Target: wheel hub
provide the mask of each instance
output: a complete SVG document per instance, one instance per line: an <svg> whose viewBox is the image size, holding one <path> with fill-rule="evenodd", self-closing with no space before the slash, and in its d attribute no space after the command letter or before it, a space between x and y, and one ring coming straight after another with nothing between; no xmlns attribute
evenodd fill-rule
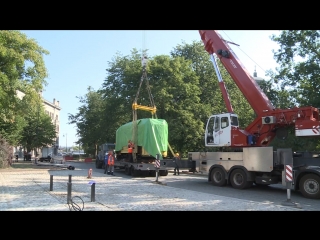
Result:
<svg viewBox="0 0 320 240"><path fill-rule="evenodd" d="M243 176L240 174L235 174L234 179L234 183L238 185L241 185L243 182Z"/></svg>
<svg viewBox="0 0 320 240"><path fill-rule="evenodd" d="M216 182L220 182L222 180L222 176L220 172L216 172L214 175L214 181Z"/></svg>
<svg viewBox="0 0 320 240"><path fill-rule="evenodd" d="M305 182L305 186L304 187L307 192L311 194L314 194L318 192L319 190L319 185L316 181L312 180L308 180Z"/></svg>

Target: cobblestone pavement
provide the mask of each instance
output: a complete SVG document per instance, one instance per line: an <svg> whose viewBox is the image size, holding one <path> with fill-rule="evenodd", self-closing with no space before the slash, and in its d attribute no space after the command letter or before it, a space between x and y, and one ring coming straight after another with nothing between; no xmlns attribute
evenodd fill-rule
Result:
<svg viewBox="0 0 320 240"><path fill-rule="evenodd" d="M88 173L86 170L49 169L48 168L36 169L15 169L9 168L0 170L0 211L77 211L81 210L86 211L304 211L294 207L249 201L228 197L191 191L167 186L163 184L156 183L154 179L134 178L125 178L117 176L112 176L101 173L94 173L91 179L87 179ZM67 204L67 195L69 175L71 175L71 204ZM52 187L52 191L50 191L50 175L52 175L53 182ZM92 192L93 188L90 182L95 181L94 195Z"/></svg>

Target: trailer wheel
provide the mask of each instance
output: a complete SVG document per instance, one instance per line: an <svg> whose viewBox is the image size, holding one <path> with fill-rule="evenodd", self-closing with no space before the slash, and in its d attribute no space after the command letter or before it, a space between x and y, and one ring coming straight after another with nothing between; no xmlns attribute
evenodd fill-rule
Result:
<svg viewBox="0 0 320 240"><path fill-rule="evenodd" d="M233 188L238 189L245 189L251 187L253 183L253 181L247 181L247 177L245 172L241 169L235 169L231 174L230 181Z"/></svg>
<svg viewBox="0 0 320 240"><path fill-rule="evenodd" d="M300 191L304 197L314 199L319 199L320 197L320 178L318 175L314 174L307 174L300 179L299 183L299 187Z"/></svg>
<svg viewBox="0 0 320 240"><path fill-rule="evenodd" d="M130 170L128 166L125 166L125 173L126 175L130 175Z"/></svg>
<svg viewBox="0 0 320 240"><path fill-rule="evenodd" d="M139 176L139 172L140 171L136 170L132 165L130 169L130 174L132 177L136 177Z"/></svg>
<svg viewBox="0 0 320 240"><path fill-rule="evenodd" d="M225 186L227 181L226 180L224 171L220 168L214 168L211 172L211 183L215 186Z"/></svg>

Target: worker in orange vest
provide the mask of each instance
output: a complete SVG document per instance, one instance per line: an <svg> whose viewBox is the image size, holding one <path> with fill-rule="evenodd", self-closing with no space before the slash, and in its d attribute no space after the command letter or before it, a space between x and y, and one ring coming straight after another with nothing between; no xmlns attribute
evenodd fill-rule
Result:
<svg viewBox="0 0 320 240"><path fill-rule="evenodd" d="M133 162L133 155L132 155L134 147L134 143L130 140L128 142L128 156L129 162Z"/></svg>
<svg viewBox="0 0 320 240"><path fill-rule="evenodd" d="M109 150L108 153L108 170L107 174L109 175L113 175L114 177L114 157L113 150Z"/></svg>

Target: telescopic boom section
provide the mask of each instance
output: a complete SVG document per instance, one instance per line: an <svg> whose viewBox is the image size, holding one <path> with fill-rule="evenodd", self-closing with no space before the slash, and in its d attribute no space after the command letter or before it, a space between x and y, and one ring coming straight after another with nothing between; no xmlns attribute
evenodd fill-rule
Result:
<svg viewBox="0 0 320 240"><path fill-rule="evenodd" d="M259 116L264 115L264 113L268 111L272 111L274 108L272 104L256 82L241 63L235 54L232 50L227 43L216 31L212 30L199 30L201 38L205 46L205 49L210 55L214 53L219 57L224 66L231 76L240 90L243 94L255 112Z"/></svg>
<svg viewBox="0 0 320 240"><path fill-rule="evenodd" d="M226 107L229 113L233 113L233 110L231 102L225 85L223 80L219 69L214 56L212 53L210 56L216 72L218 78L219 84L220 89L222 93L224 101L225 101Z"/></svg>

